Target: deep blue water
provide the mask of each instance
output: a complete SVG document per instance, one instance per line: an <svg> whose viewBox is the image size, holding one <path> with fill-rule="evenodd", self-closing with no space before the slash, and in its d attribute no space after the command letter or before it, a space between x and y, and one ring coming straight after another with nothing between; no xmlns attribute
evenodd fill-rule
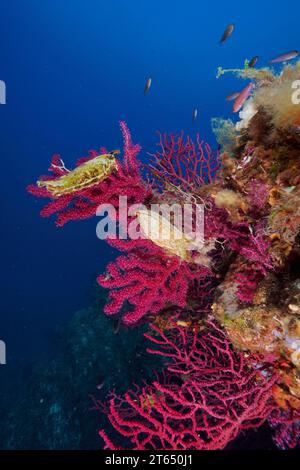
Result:
<svg viewBox="0 0 300 470"><path fill-rule="evenodd" d="M196 0L27 0L1 0L0 52L0 79L5 81L7 89L7 104L0 105L1 211L1 300L0 337L7 345L7 366L0 366L0 381L13 380L7 370L21 361L34 360L52 351L56 327L69 322L75 311L90 304L89 291L96 274L103 271L112 253L95 237L96 220L68 224L62 229L55 228L52 220L39 218L39 211L43 204L26 193L24 188L47 170L52 154L60 153L68 166L72 166L76 158L86 155L89 149L105 146L109 149L120 148L122 141L117 121L125 119L132 132L133 139L142 145L142 160L147 161L147 152L153 150L157 139L156 130L177 132L182 129L192 136L198 131L213 147L217 146L209 125L212 116L233 117L230 106L223 98L244 85L228 75L216 81L215 74L217 66L231 67L242 66L245 59L258 54L262 65L275 55L299 47L299 1L290 0L285 4L276 0L243 2L239 1L203 2ZM231 38L222 46L218 43L225 26L232 21L237 27ZM142 95L147 77L152 77L152 86L147 96ZM192 123L192 109L198 107L198 120Z"/></svg>

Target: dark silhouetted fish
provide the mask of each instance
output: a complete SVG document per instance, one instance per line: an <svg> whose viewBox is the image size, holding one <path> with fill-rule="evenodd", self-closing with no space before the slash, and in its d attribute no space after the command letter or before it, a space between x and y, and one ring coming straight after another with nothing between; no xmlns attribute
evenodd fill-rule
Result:
<svg viewBox="0 0 300 470"><path fill-rule="evenodd" d="M259 59L259 56L255 56L250 60L249 64L249 68L250 66L251 68L255 66Z"/></svg>
<svg viewBox="0 0 300 470"><path fill-rule="evenodd" d="M121 326L121 318L116 318L118 319L114 319L113 324L113 332L114 334L118 334Z"/></svg>
<svg viewBox="0 0 300 470"><path fill-rule="evenodd" d="M234 29L234 24L229 24L225 30L220 40L220 42L221 44L225 42L231 35Z"/></svg>

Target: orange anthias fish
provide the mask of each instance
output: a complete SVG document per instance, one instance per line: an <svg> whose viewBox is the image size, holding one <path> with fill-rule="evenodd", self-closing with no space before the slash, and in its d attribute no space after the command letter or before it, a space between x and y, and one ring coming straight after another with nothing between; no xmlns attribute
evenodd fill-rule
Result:
<svg viewBox="0 0 300 470"><path fill-rule="evenodd" d="M239 111L247 99L250 95L254 85L252 84L254 83L249 83L239 94L237 98L235 100L233 104L233 112L235 113Z"/></svg>
<svg viewBox="0 0 300 470"><path fill-rule="evenodd" d="M292 50L294 51L291 51L281 54L278 56L269 61L269 63L278 63L287 61L292 59L298 56L298 51L296 50Z"/></svg>

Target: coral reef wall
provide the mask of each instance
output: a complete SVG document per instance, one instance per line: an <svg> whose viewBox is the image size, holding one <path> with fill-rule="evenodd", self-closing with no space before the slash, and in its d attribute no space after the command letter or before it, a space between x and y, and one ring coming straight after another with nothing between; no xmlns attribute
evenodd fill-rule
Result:
<svg viewBox="0 0 300 470"><path fill-rule="evenodd" d="M125 239L108 238L108 243L123 252L97 280L102 286L109 289L109 302L105 308L106 314L115 316L127 326L145 325L147 338L157 347L148 351L162 356L167 362L157 373L157 379L120 396L114 393L106 404L96 399L95 406L107 415L114 429L122 438L122 444L117 444L105 429L99 431L106 448L126 447L140 449L217 449L227 447L244 429L255 428L268 423L273 430L274 442L281 448L291 448L299 445L300 431L300 271L299 229L300 225L300 107L291 102L293 80L299 79L300 64L286 66L279 75L268 69L235 69L234 74L251 81L236 99L233 110L240 113L238 123L218 118L213 122L220 148L216 153L197 136L195 142L183 135L161 135L157 151L152 154L147 176L142 173L137 158L140 147L133 144L126 123L121 123L124 140L123 158L103 149L78 162L75 170L66 170L61 159L56 156L50 165L55 177L42 177L28 190L35 195L50 198L51 202L41 211L43 216L58 214L57 224L94 216L100 203L110 203L115 211L115 218L126 233ZM191 230L195 224L195 210L199 204L204 208L204 236L201 244L194 242L173 217L168 223L165 218L149 211L153 204L189 204L191 212ZM150 222L164 231L170 230L168 242L147 235L140 239L133 239L122 220L118 195L127 196L131 204L144 204L128 219L142 229ZM219 76L227 72L220 68Z"/></svg>

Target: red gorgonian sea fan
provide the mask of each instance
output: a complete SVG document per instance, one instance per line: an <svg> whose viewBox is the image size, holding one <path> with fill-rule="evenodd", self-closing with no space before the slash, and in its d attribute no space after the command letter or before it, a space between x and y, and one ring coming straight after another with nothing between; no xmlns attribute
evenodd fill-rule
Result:
<svg viewBox="0 0 300 470"><path fill-rule="evenodd" d="M272 397L272 390L276 377L265 368L257 366L252 367L241 352L234 351L226 336L215 323L208 322L208 332L200 334L190 329L176 326L171 330L164 332L152 324L152 333L144 335L158 348L148 348L148 352L161 355L170 361L161 379L137 389L129 391L122 397L113 394L109 402L107 413L109 420L116 431L128 441L128 447L136 450L155 449L166 449L181 450L186 449L207 450L222 449L243 430L260 427L270 415L275 406ZM103 429L99 433L104 441L106 449L118 449Z"/></svg>
<svg viewBox="0 0 300 470"><path fill-rule="evenodd" d="M141 239L139 240L109 240L109 244L122 251L126 251L126 255L121 255L114 261L109 263L107 267L107 273L98 277L98 281L101 286L110 289L109 296L109 301L104 310L106 314L111 315L121 312L122 307L127 307L123 317L124 324L130 325L135 324L149 313L154 314L158 313L168 304L184 307L187 302L189 287L193 281L204 282L208 280L212 273L207 267L185 262L179 256L169 256L159 247L150 240Z"/></svg>
<svg viewBox="0 0 300 470"><path fill-rule="evenodd" d="M110 289L109 302L105 308L105 313L109 315L120 313L123 307L127 309L123 317L124 323L133 325L148 314L156 314L168 304L172 304L179 307L185 307L190 286L196 278L200 283L212 273L207 267L186 262L176 255L171 256L149 239L127 240L107 238L109 244L125 253L109 264L105 274L99 276L98 281L101 286ZM57 225L61 226L71 220L81 220L95 215L100 204L110 204L117 210L116 217L119 218L119 196L127 196L127 205L151 202L152 193L150 188L143 182L137 158L140 147L132 143L131 136L125 122L120 122L124 140L124 157L103 180L90 185L56 197L42 184L46 183L57 182L61 176L69 174L59 156L54 155L50 169L55 177L42 177L37 185L29 185L28 190L34 195L51 198L51 202L44 207L41 212L41 216L47 216L57 213ZM211 156L209 146L206 145L207 155L204 159L202 148L203 143L198 140L198 150L188 137L185 143L182 136L179 144L173 148L173 152L179 151L178 155L174 153L172 158L176 160L183 154L183 148L190 159L191 165L198 161L194 169L194 177L198 177L196 173L200 167L209 167L207 158ZM97 157L99 152L91 151L89 157L79 159L77 163L78 168ZM192 178L192 173L188 172L188 178ZM107 153L103 147L100 153ZM171 137L173 143L175 138Z"/></svg>
<svg viewBox="0 0 300 470"><path fill-rule="evenodd" d="M269 423L273 429L274 432L273 439L278 448L282 449L282 450L295 448L300 445L300 410L294 409L289 407L285 410L278 408L274 410L269 419Z"/></svg>
<svg viewBox="0 0 300 470"><path fill-rule="evenodd" d="M157 314L168 304L183 308L186 304L189 290L194 281L209 284L212 273L209 268L185 261L175 255L171 256L150 240L108 240L109 244L127 253L108 264L106 274L99 276L98 281L102 287L111 289L109 295L110 300L105 309L105 313L110 315L119 313L122 308L127 308L123 316L123 323L133 325L148 314ZM214 174L219 166L218 153L213 153L210 147L198 138L196 146L188 136L185 140L183 133L179 136L160 136L160 146L162 150L154 155L150 167L158 181L187 190L213 180Z"/></svg>
<svg viewBox="0 0 300 470"><path fill-rule="evenodd" d="M158 144L159 148L155 154L150 154L152 158L149 168L156 178L160 181L166 182L176 187L180 187L182 190L189 191L203 185L214 181L215 175L220 166L219 153L212 150L209 144L200 139L199 133L197 135L195 144L188 135L185 139L183 131L180 135L166 134L159 134L160 139Z"/></svg>
<svg viewBox="0 0 300 470"><path fill-rule="evenodd" d="M238 289L237 294L238 299L243 302L252 303L258 284L269 272L273 270L273 264L271 256L268 250L270 246L270 241L265 238L262 234L258 234L255 236L251 233L247 240L237 250L242 256L245 261L235 275Z"/></svg>

